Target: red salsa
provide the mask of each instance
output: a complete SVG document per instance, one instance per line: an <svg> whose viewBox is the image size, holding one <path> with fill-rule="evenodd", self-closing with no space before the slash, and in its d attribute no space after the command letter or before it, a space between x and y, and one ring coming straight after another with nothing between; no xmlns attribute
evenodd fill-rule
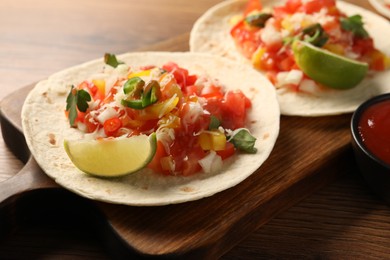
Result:
<svg viewBox="0 0 390 260"><path fill-rule="evenodd" d="M191 175L201 171L210 172L222 167L222 161L234 154L239 145L243 146L247 141L238 144L233 137L239 132L250 135L248 131L241 131L245 126L247 114L252 105L250 99L246 97L241 90L225 90L219 81L206 75L190 74L188 70L172 62L167 62L161 67L149 66L137 68L129 66L123 63L119 66L106 66L103 71L91 76L72 89L67 99L67 108L66 112L71 126L75 127L96 139L103 138L110 138L129 137L137 135L149 135L155 131L157 138L157 146L155 155L147 167L159 173L167 175ZM82 98L85 102L78 103ZM256 150L250 147L252 153Z"/></svg>
<svg viewBox="0 0 390 260"><path fill-rule="evenodd" d="M390 100L386 100L373 105L367 109L362 114L359 123L359 134L366 148L372 152L376 156L388 164L390 164Z"/></svg>

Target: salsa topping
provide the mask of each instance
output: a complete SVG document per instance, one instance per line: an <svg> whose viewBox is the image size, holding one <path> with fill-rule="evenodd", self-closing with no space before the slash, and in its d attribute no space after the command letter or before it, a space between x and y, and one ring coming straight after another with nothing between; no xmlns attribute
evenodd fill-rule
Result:
<svg viewBox="0 0 390 260"><path fill-rule="evenodd" d="M67 99L66 113L71 127L77 128L85 133L86 138L101 140L108 138L129 137L140 135L148 135L155 133L157 137L157 143L156 152L152 160L147 166L156 172L168 175L191 175L201 171L208 172L214 172L221 169L223 160L230 157L238 151L249 153L256 153L255 144L256 140L245 126L247 114L252 105L250 100L240 90L226 91L219 81L211 78L207 75L198 75L192 74L186 69L173 62L169 62L160 67L154 66L146 66L137 68L131 67L120 61L112 54L106 54L104 59L106 64L101 72L94 75L82 82L76 87L72 86Z"/></svg>
<svg viewBox="0 0 390 260"><path fill-rule="evenodd" d="M360 15L353 15L349 17L337 8L335 0L306 1L302 0L287 0L284 5L274 7L270 9L263 8L260 0L249 0L241 15L231 20L232 25L230 33L238 49L246 58L250 59L255 68L264 72L270 80L276 87L296 92L304 92L314 94L330 86L323 85L304 73L296 73L302 71L295 59L292 48L294 41L298 40L307 42L317 47L352 60L367 63L371 72L386 70L390 65L390 58L374 47L373 39L365 29L363 20ZM290 76L288 81L284 80L286 72L295 71Z"/></svg>

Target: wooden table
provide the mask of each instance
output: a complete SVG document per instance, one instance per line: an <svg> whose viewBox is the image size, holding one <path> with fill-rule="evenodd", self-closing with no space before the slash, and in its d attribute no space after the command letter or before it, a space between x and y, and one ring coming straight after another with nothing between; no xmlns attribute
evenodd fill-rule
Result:
<svg viewBox="0 0 390 260"><path fill-rule="evenodd" d="M113 1L105 0L60 0L56 1L42 0L0 0L0 100L18 89L44 78L57 71L82 62L100 57L105 52L121 53L138 49L177 37L181 37L190 31L193 23L202 13L221 0L200 0L191 2L175 0L117 0ZM221 258L228 259L311 258L337 259L362 258L390 258L390 208L368 190L353 164L349 171L335 182L309 196L252 233ZM89 230L76 225L63 225L56 223L42 223L11 232L5 239L0 240L0 258L36 258L105 259L110 257ZM22 168L23 163L16 159L0 138L0 181L6 180ZM367 1L357 0L351 2L373 10Z"/></svg>

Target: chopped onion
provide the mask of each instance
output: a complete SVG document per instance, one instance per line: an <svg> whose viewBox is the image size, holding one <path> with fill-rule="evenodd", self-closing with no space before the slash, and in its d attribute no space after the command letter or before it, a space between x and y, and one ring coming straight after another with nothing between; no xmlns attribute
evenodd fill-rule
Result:
<svg viewBox="0 0 390 260"><path fill-rule="evenodd" d="M279 72L277 75L277 86L279 87L283 87L283 86L292 84L293 85L299 85L303 77L303 72L299 70L290 70L292 71L284 72Z"/></svg>
<svg viewBox="0 0 390 260"><path fill-rule="evenodd" d="M200 161L199 159L199 164L200 164L202 168L205 173L215 173L221 170L222 168L223 163L222 159L215 151L211 150L208 155L203 158Z"/></svg>
<svg viewBox="0 0 390 260"><path fill-rule="evenodd" d="M319 86L313 80L309 79L303 79L299 87L299 90L304 92L313 94L318 93L319 89Z"/></svg>
<svg viewBox="0 0 390 260"><path fill-rule="evenodd" d="M77 127L80 131L85 132L87 132L87 128L86 124L79 122L77 122Z"/></svg>
<svg viewBox="0 0 390 260"><path fill-rule="evenodd" d="M263 30L260 37L261 37L261 39L265 44L265 45L269 46L280 43L283 41L283 38L280 32L273 26L274 19L272 18L267 21L266 25Z"/></svg>
<svg viewBox="0 0 390 260"><path fill-rule="evenodd" d="M106 106L105 109L95 118L102 124L104 124L105 121L109 119L117 116L118 114L116 110L112 107L110 106Z"/></svg>

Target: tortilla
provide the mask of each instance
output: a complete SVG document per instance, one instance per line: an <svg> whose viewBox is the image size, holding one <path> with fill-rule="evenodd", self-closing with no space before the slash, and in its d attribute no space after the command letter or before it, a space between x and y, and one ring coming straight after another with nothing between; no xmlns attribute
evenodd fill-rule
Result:
<svg viewBox="0 0 390 260"><path fill-rule="evenodd" d="M371 97L383 93L390 92L390 71L384 71L368 77L362 81L359 85L351 89L345 90L337 90L329 89L316 95L312 95L303 93L297 93L280 89L277 90L277 95L280 106L281 114L293 116L321 116L334 115L353 112L357 107L360 104ZM237 50L233 40L229 33L231 28L230 19L237 15L241 15L247 0L229 0L221 3L211 8L198 19L191 30L190 39L190 51L195 52L204 52L230 58L249 65L251 62L241 55ZM385 19L375 14L357 6L339 0L337 3L338 8L348 15L360 14L363 18L366 30L373 37L376 48L390 56L390 39L385 32L390 32L390 23ZM283 1L279 1L262 0L264 8L283 4Z"/></svg>
<svg viewBox="0 0 390 260"><path fill-rule="evenodd" d="M214 174L200 173L190 177L164 176L155 173L148 169L144 169L138 172L121 178L107 179L95 177L82 172L75 167L67 156L63 146L64 139L71 139L82 138L83 133L75 128L70 128L68 120L65 116L66 97L72 84L76 85L98 71L105 65L102 58L61 71L38 83L27 97L22 109L22 124L27 143L34 157L41 168L60 185L80 195L92 199L112 203L142 206L162 205L185 202L203 198L237 185L256 171L268 157L272 150L279 132L280 113L275 91L271 83L267 79L245 64L238 64L228 59L206 54L150 52L142 53L129 53L117 56L120 60L131 66L141 66L152 65L161 66L170 60L198 75L207 74L213 78L218 79L226 89L235 89L239 86L245 94L252 102L252 108L248 115L248 128L257 139L255 146L258 150L256 154L238 154L225 161L221 172Z"/></svg>
<svg viewBox="0 0 390 260"><path fill-rule="evenodd" d="M385 16L390 19L390 1L386 0L369 0L370 4L381 14Z"/></svg>

